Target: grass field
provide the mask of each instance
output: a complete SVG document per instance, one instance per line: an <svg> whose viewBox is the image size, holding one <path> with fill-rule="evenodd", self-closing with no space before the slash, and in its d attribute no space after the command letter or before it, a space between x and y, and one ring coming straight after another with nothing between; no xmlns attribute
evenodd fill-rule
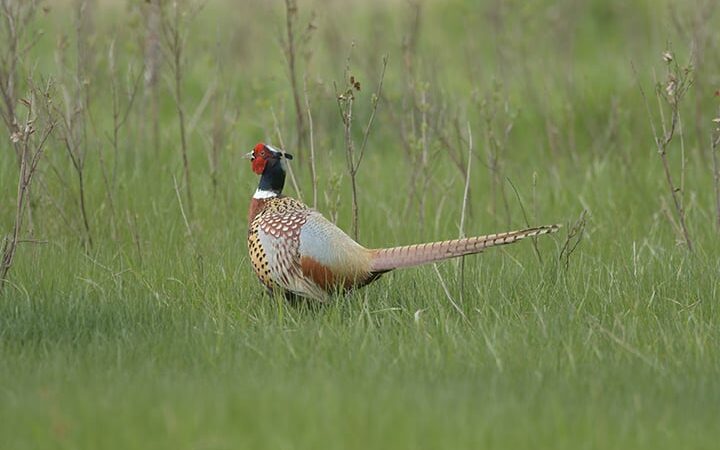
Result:
<svg viewBox="0 0 720 450"><path fill-rule="evenodd" d="M20 243L0 299L0 449L251 449L390 448L712 449L720 439L720 245L710 142L719 105L720 67L717 6L706 1L460 1L388 2L300 1L292 19L297 93L305 134L299 130L287 55L285 3L208 1L198 12L181 2L180 37L184 37L180 82L176 84L172 47L161 31L175 29L172 5L159 17L149 1L89 2L78 15L77 2L49 2L29 21L20 48L40 37L20 60L16 75L18 99L52 77L50 110L39 109L34 144L50 119L57 120L32 182ZM458 237L471 135L470 196L463 231L470 236L557 222L566 224L558 235L506 247L465 259L391 273L369 287L320 308L298 307L266 296L253 275L246 252L246 210L258 179L242 157L258 140L280 145L296 155L293 168L304 201L312 202L307 98L312 116L319 210L349 231L352 223L351 191L336 90L344 91L349 54L350 73L363 85L355 95L352 137L360 147L386 54L388 65L365 155L357 175L360 241L371 248ZM655 125L670 118L672 106L655 100L655 79L667 93L666 69L678 61L680 73L691 58L693 84L679 104L680 125L667 149L668 166L683 207L693 251L685 243L639 86L645 91ZM5 127L0 140L0 233L11 233L15 219L18 163ZM176 99L180 87L192 201L188 200ZM153 57L151 29L161 30ZM82 213L79 173L72 161L82 161ZM661 55L670 48L674 61L666 65ZM10 41L3 39L0 49L7 56ZM144 75L157 69L155 84Z"/></svg>

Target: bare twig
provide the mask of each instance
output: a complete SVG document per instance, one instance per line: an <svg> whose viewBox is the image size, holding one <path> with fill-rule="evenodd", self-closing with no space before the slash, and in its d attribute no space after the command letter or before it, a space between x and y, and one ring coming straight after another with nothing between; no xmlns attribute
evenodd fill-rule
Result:
<svg viewBox="0 0 720 450"><path fill-rule="evenodd" d="M465 219L470 189L470 184L471 164L473 148L472 130L469 122L467 123L468 145L468 158L466 167L465 180L460 221L459 230L459 238L465 237Z"/></svg>
<svg viewBox="0 0 720 450"><path fill-rule="evenodd" d="M117 223L117 216L115 208L114 194L117 178L117 170L120 157L120 132L128 117L139 89L143 74L142 69L138 72L128 94L129 98L123 112L121 109L120 100L120 94L117 79L118 77L115 56L115 40L113 39L109 47L108 56L111 101L113 121L112 133L106 133L106 136L113 150L113 160L112 177L109 176L105 157L104 146L98 145L101 172L105 186L113 227L113 233L116 233Z"/></svg>
<svg viewBox="0 0 720 450"><path fill-rule="evenodd" d="M273 108L271 108L271 114L273 118L275 132L281 149L285 149L285 146L278 120ZM288 163L287 165L288 173L290 176L291 182L299 200L302 201L302 193L300 189L293 171L292 165Z"/></svg>
<svg viewBox="0 0 720 450"><path fill-rule="evenodd" d="M711 79L708 75L713 72L710 66L714 63L710 57L716 53L713 49L713 42L716 35L714 29L716 22L715 14L718 9L718 2L714 0L695 0L690 9L680 8L681 3L676 4L672 3L668 5L672 24L681 37L691 42L692 63L694 75L693 82L695 87L694 92L694 130L698 144L704 140L707 124L704 119L703 104ZM705 161L705 151L697 154Z"/></svg>
<svg viewBox="0 0 720 450"><path fill-rule="evenodd" d="M168 54L173 80L172 87L178 120L180 139L180 146L183 168L184 181L189 213L193 214L193 207L190 170L189 163L186 124L185 111L183 101L183 85L184 55L189 22L196 16L199 8L189 8L185 11L178 0L174 0L172 4L171 16L167 11L167 7L161 1L160 10L164 40L164 51Z"/></svg>
<svg viewBox="0 0 720 450"><path fill-rule="evenodd" d="M337 85L335 85L336 96L339 110L344 127L345 149L348 172L351 179L352 203L352 223L353 237L357 240L359 235L358 222L358 197L356 177L365 152L370 131L372 127L382 92L382 87L388 60L387 54L383 58L383 66L377 89L371 99L371 113L363 134L363 139L359 151L356 155L355 143L352 137L353 106L355 99L355 92L359 92L361 88L360 82L350 72L350 57L348 57L345 72L346 85L343 92L338 92Z"/></svg>
<svg viewBox="0 0 720 450"><path fill-rule="evenodd" d="M437 264L432 264L435 272L440 282L442 288L446 296L453 307L461 316L465 322L468 322L468 318L464 312L453 299L447 286L438 268L437 269Z"/></svg>
<svg viewBox="0 0 720 450"><path fill-rule="evenodd" d="M471 126L469 121L467 122L468 150L468 155L463 194L461 213L459 228L459 238L465 238L465 220L470 190L471 168L471 164L473 149L473 143ZM460 290L461 294L460 297L461 303L464 299L464 281L465 257L463 256L460 260Z"/></svg>
<svg viewBox="0 0 720 450"><path fill-rule="evenodd" d="M234 92L232 88L223 90L221 94L216 88L222 78L223 70L223 64L221 54L221 42L219 36L216 45L215 70L215 75L212 84L213 87L211 96L212 100L212 111L213 119L210 134L210 143L207 147L210 175L214 197L217 193L217 189L219 181L218 176L220 164L220 155L227 139L227 122L229 100Z"/></svg>
<svg viewBox="0 0 720 450"><path fill-rule="evenodd" d="M48 139L55 127L55 119L50 115L42 118L45 122L39 138L34 138L36 124L39 120L37 111L34 103L38 98L38 101L49 101L52 84L48 82L43 91L38 91L34 86L30 99L24 99L21 103L27 107L27 113L24 122L20 128L21 133L12 135L12 140L19 145L21 150L15 207L15 217L12 233L3 239L2 250L2 258L0 262L0 290L1 292L7 280L7 275L13 264L18 244L24 241L20 236L25 209L28 202L29 189L41 157L43 153ZM42 112L50 112L50 108L43 108Z"/></svg>
<svg viewBox="0 0 720 450"><path fill-rule="evenodd" d="M515 194L521 209L527 228L531 227L525 208L519 193L516 187L510 178L506 177L507 182L510 184ZM537 243L537 237L532 237L531 239L533 246L534 251L539 263L541 264L543 263L541 255Z"/></svg>
<svg viewBox="0 0 720 450"><path fill-rule="evenodd" d="M506 218L506 225L510 226L511 218L509 203L503 181L503 157L507 150L507 145L510 134L514 126L514 114L510 111L506 101L499 96L503 86L496 80L493 87L493 91L480 101L480 110L485 122L486 149L492 196L491 211L496 220L498 219L498 197L502 203Z"/></svg>
<svg viewBox="0 0 720 450"><path fill-rule="evenodd" d="M317 201L318 183L316 169L314 141L314 135L312 114L308 98L307 80L305 77L304 84L304 96L308 120L310 151L310 167L312 187L313 208L317 208Z"/></svg>
<svg viewBox="0 0 720 450"><path fill-rule="evenodd" d="M384 55L382 61L383 64L377 89L371 99L372 108L368 122L364 130L362 143L359 151L359 155L356 163L356 167L359 167L365 153L366 148L370 131L373 125L382 91L385 74L388 62L388 55Z"/></svg>
<svg viewBox="0 0 720 450"><path fill-rule="evenodd" d="M649 102L636 71L635 72L640 92L644 101L654 138L657 151L661 159L668 188L673 202L683 238L689 251L693 251L693 247L686 221L683 199L684 192L681 186L677 187L673 179L667 154L668 149L675 136L680 124L680 102L692 84L692 71L690 67L680 67L671 51L667 51L662 55L666 65L666 81L662 84L656 83L656 95L660 117L661 133L657 128L650 109ZM663 102L670 110L670 118L668 123L665 116ZM681 180L684 180L684 161L682 167Z"/></svg>
<svg viewBox="0 0 720 450"><path fill-rule="evenodd" d="M173 184L180 210L186 230L190 239L194 241L193 233L187 215L186 215L181 196L179 190L176 177L173 174Z"/></svg>
<svg viewBox="0 0 720 450"><path fill-rule="evenodd" d="M720 147L720 107L718 110L718 116L713 119L713 132L711 138L711 151L713 167L713 180L715 196L716 226L720 232L720 164L718 154Z"/></svg>
<svg viewBox="0 0 720 450"><path fill-rule="evenodd" d="M142 266L144 258L143 257L142 244L139 232L139 229L137 221L137 214L131 214L130 210L126 210L126 215L128 224L138 256L140 266Z"/></svg>
<svg viewBox="0 0 720 450"><path fill-rule="evenodd" d="M19 69L27 54L37 41L41 34L37 32L26 41L26 36L29 25L41 1L37 0L18 1L6 0L0 0L0 32L4 33L2 39L3 43L0 47L0 117L5 124L10 135L21 135L20 121L16 116L16 107L18 103L18 85ZM16 154L18 166L21 164L20 157L23 150L19 140L13 140L13 146Z"/></svg>
<svg viewBox="0 0 720 450"><path fill-rule="evenodd" d="M563 263L566 270L569 268L569 261L572 254L576 249L582 240L584 235L584 231L586 226L586 218L587 210L583 210L573 226L569 228L566 239L562 247L558 257L559 261Z"/></svg>
<svg viewBox="0 0 720 450"><path fill-rule="evenodd" d="M292 90L295 109L296 124L297 130L296 151L300 160L302 156L301 154L304 147L306 132L300 99L297 78L296 58L295 27L298 17L298 9L296 0L285 0L286 20L286 40L284 48L285 55L288 66L288 73L290 80Z"/></svg>
<svg viewBox="0 0 720 450"><path fill-rule="evenodd" d="M162 24L161 15L161 0L148 0L144 9L145 16L144 69L144 99L150 114L150 121L146 115L140 115L140 127L144 130L147 122L151 123L152 131L151 142L156 155L160 149L158 82L161 60L161 28Z"/></svg>
<svg viewBox="0 0 720 450"><path fill-rule="evenodd" d="M60 119L58 128L59 138L64 146L77 178L78 194L77 200L84 233L82 240L86 248L93 248L92 232L88 212L86 194L86 175L85 168L88 145L88 128L90 101L90 86L88 80L92 57L89 38L90 19L87 0L79 0L76 5L75 16L75 30L77 50L75 57L74 71L66 71L65 78L59 85L62 92L64 101L63 108L55 107L56 112ZM65 49L61 47L56 54L56 59L61 62L65 56Z"/></svg>

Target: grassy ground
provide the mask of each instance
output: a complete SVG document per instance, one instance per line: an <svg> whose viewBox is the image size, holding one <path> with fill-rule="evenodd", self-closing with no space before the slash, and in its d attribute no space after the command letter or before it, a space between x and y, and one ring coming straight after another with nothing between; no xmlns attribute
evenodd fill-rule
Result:
<svg viewBox="0 0 720 450"><path fill-rule="evenodd" d="M349 230L351 222L350 191L333 81L343 86L343 70L353 41L351 71L363 84L356 96L354 137L359 145L385 52L390 56L384 91L359 175L361 242L374 247L457 237L464 185L464 171L469 127L474 143L466 234L484 234L530 224L566 223L562 234L538 241L539 258L529 242L452 262L389 274L370 287L319 309L293 307L264 295L251 271L245 248L245 211L257 180L240 156L261 140L279 144L274 115L287 149L301 156L294 166L305 201L312 197L306 146L295 148L296 118L281 41L286 26L282 6L250 1L241 12L223 2L209 2L189 24L183 82L194 209L186 201L170 67L162 66L158 87L158 137L153 137L152 90L141 85L115 152L109 140L113 126L108 46L114 38L121 107L143 60L145 2L99 2L82 32L90 50L81 90L91 100L77 120L86 131L85 191L92 247L80 216L78 181L58 130L51 139L33 186L32 205L23 236L48 242L22 244L0 300L0 448L184 448L203 449L266 448L714 448L720 436L720 313L718 298L720 263L709 146L720 74L717 37L692 30L713 30L718 20L694 2L565 2L424 2L416 25L412 3L301 2L296 30L301 38L314 8L316 29L297 52L301 101L305 73L313 119L320 189L318 208ZM683 65L694 37L704 39L705 56L695 60L695 83L682 105L684 165L678 136L669 149L670 166L678 186L684 166L682 195L695 251L690 253L668 218L674 210L633 70L651 96L654 72L664 82L663 52L669 39ZM20 72L56 78L55 102L61 110L74 98L77 38L71 6L54 5L31 23L45 33L24 60ZM0 231L12 228L17 170L8 138L0 140ZM559 258L569 230L584 209L588 213L583 238L568 260ZM101 150L107 174L117 173L108 186L103 178ZM491 169L494 154L499 162L496 179ZM185 227L178 195L190 224Z"/></svg>

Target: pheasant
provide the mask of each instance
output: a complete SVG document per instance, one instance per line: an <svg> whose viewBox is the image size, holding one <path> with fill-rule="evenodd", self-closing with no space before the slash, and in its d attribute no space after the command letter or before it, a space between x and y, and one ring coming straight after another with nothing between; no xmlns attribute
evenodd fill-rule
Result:
<svg viewBox="0 0 720 450"><path fill-rule="evenodd" d="M245 157L251 160L252 169L261 179L250 204L248 216L248 250L256 276L269 292L281 292L289 298L303 297L324 301L328 301L333 293L341 293L365 286L389 271L481 252L490 247L513 243L525 238L556 232L560 225L543 226L497 234L390 248L370 249L363 247L318 212L293 198L282 195L286 174L286 160L292 159L291 155L271 145L259 143Z"/></svg>

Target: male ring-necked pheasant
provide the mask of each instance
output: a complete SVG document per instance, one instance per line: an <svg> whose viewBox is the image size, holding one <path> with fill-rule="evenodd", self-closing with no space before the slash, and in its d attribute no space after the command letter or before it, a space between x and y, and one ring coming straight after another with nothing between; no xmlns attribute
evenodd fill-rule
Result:
<svg viewBox="0 0 720 450"><path fill-rule="evenodd" d="M413 266L481 252L487 248L512 243L524 238L558 231L559 225L544 226L497 234L390 248L368 249L360 245L317 211L292 198L281 195L286 177L286 160L293 156L270 145L259 143L245 156L250 159L253 171L262 177L249 207L248 249L254 270L262 284L270 291L281 291L288 297L299 296L325 301L334 292L344 292L367 285L383 274L394 269Z"/></svg>

